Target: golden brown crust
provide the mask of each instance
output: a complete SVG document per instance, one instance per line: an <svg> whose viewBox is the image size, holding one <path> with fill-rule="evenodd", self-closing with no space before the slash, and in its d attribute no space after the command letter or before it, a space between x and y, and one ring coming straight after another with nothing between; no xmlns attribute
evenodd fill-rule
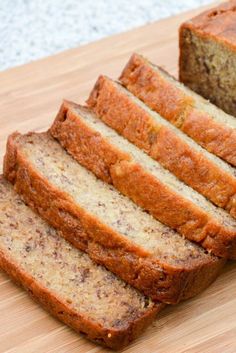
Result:
<svg viewBox="0 0 236 353"><path fill-rule="evenodd" d="M236 131L233 129L219 123L213 119L208 114L201 112L196 109L191 109L188 114L181 128L182 130L202 146L212 153L222 158L222 159L236 167Z"/></svg>
<svg viewBox="0 0 236 353"><path fill-rule="evenodd" d="M146 171L138 164L133 161L130 155L125 153L113 145L100 134L97 133L84 123L74 109L75 104L66 102L61 108L59 113L50 129L50 131L54 138L58 139L62 145L73 157L103 180L112 184L124 194L128 196L135 202L150 212L154 217L175 229L181 230L182 234L190 237L194 232L200 237L200 229L203 229L208 222L208 217L199 210L190 202L184 198L178 199L176 193ZM180 214L179 209L183 210ZM73 131L73 136L70 132Z"/></svg>
<svg viewBox="0 0 236 353"><path fill-rule="evenodd" d="M201 112L194 107L194 99L182 91L175 85L164 78L157 70L153 69L149 62L139 55L133 54L123 71L120 78L121 82L134 94L152 109L175 125L210 152L220 157L232 165L236 166L236 131L216 121L208 113ZM228 175L229 183L232 184L232 180ZM162 70L160 67L156 69Z"/></svg>
<svg viewBox="0 0 236 353"><path fill-rule="evenodd" d="M173 132L167 128L164 128L160 130L156 143L152 148L150 155L166 168L174 174L181 180L206 197L215 204L225 209L234 217L236 217L236 178L215 164L209 159L205 158L203 154L197 152L191 149L191 147L185 143Z"/></svg>
<svg viewBox="0 0 236 353"><path fill-rule="evenodd" d="M79 121L74 108L78 107L86 112L86 108L69 101L64 101L50 130L51 135L59 140L63 146L70 151L73 156L80 155L80 164L85 165L87 169L94 171L96 175L104 181L110 183L112 183L110 172L110 166L119 163L119 160L123 161L125 160L130 161L130 157L129 154L119 150L108 142L104 143L102 138L99 133L95 133L85 124L80 119ZM68 135L72 130L74 134L70 139ZM84 133L81 134L81 129ZM72 138L74 142L72 145Z"/></svg>
<svg viewBox="0 0 236 353"><path fill-rule="evenodd" d="M0 268L4 270L11 278L15 283L23 287L30 295L33 299L41 304L43 308L58 319L72 328L76 331L85 335L89 339L95 342L114 349L119 349L127 345L142 333L145 328L155 319L156 315L164 306L164 304L157 304L148 310L140 317L130 322L128 326L120 330L114 329L108 329L100 325L74 310L68 303L66 304L58 297L56 295L41 284L20 267L4 250L4 252L0 250Z"/></svg>
<svg viewBox="0 0 236 353"><path fill-rule="evenodd" d="M214 257L199 262L199 266L189 266L176 268L173 266L161 263L146 251L129 241L74 204L73 200L53 186L43 177L38 173L24 156L17 143L17 136L13 135L9 137L6 155L5 154L4 171L5 175L14 185L17 192L22 195L26 203L34 209L54 227L60 231L61 235L69 241L75 246L87 252L92 259L98 263L105 265L108 269L115 273L123 279L155 300L159 300L168 303L175 303L181 300L197 294L206 287L215 279L225 262Z"/></svg>
<svg viewBox="0 0 236 353"><path fill-rule="evenodd" d="M211 38L218 42L223 44L227 46L232 50L236 51L236 32L235 28L236 16L236 0L231 0L204 12L190 20L182 24L180 28L180 33L185 29L189 29L196 32L203 38Z"/></svg>
<svg viewBox="0 0 236 353"><path fill-rule="evenodd" d="M138 54L134 53L123 70L119 79L122 83L125 86L136 96L143 101L155 111L156 111L162 116L177 126L181 128L183 115L187 107L193 105L193 98L187 95L171 83L166 80L156 71L152 67L146 59Z"/></svg>
<svg viewBox="0 0 236 353"><path fill-rule="evenodd" d="M143 149L151 156L156 159L178 176L180 171L179 165L187 180L192 178L194 184L199 180L207 189L207 181L205 177L206 172L212 180L213 189L215 182L215 173L214 169L208 170L208 166L200 156L195 155L193 151L187 146L171 131L165 127L157 127L150 115L133 103L131 99L117 90L115 86L106 78L100 77L95 86L88 100L88 104L106 124L113 128L119 133L138 146ZM147 188L147 185L154 185L157 181L152 180L147 181L143 176L138 180L133 180L134 198L136 202L146 202L145 208L149 209L154 215L164 223L174 228L191 240L201 242L203 246L210 250L216 255L231 258L236 258L236 231L219 224L212 216L185 199L176 194L171 194L169 191L159 197L162 190L159 185L156 184L156 195L155 188ZM161 198L163 203L160 214L154 212L151 205L156 203ZM127 184L134 174L137 179L138 173L129 173L129 176L124 176ZM197 173L202 162L202 176ZM139 187L140 182L142 186L136 194L134 189ZM123 192L128 192L123 185ZM142 193L142 187L146 193ZM178 165L174 162L178 160ZM236 205L232 205L233 210Z"/></svg>
<svg viewBox="0 0 236 353"><path fill-rule="evenodd" d="M202 240L205 234L204 229L209 222L208 215L198 209L189 201L183 198L178 198L177 194L159 180L146 171L138 164L133 161L130 155L125 153L113 145L99 134L94 131L80 119L73 107L77 106L72 103L66 102L62 107L50 130L51 134L60 141L61 144L83 165L94 173L103 180L112 184L124 194L128 196L135 202L147 210L156 218L166 224L179 231L184 235L192 239ZM73 136L70 132L73 131Z"/></svg>
<svg viewBox="0 0 236 353"><path fill-rule="evenodd" d="M89 127L76 110L76 107L82 108L71 102L65 102L62 106L50 130L51 133L74 158L104 181L111 183L120 191L129 197L139 205L147 210L156 218L172 227L191 239L201 242L209 234L213 232L213 227L217 227L202 210L198 210L191 202L177 195L158 179L153 176L140 165L134 161L130 155L125 153L116 147L100 134L96 131Z"/></svg>

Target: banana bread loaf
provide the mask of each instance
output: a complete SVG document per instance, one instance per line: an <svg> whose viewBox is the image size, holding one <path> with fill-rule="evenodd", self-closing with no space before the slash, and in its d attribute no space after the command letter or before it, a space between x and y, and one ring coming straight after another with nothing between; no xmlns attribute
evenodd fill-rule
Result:
<svg viewBox="0 0 236 353"><path fill-rule="evenodd" d="M191 240L199 241L209 250L222 256L235 256L236 240L236 221L224 211L215 207L202 196L181 182L167 171L157 162L106 125L88 110L73 103L65 102L62 106L50 131L54 135L73 157L103 180L114 185L119 191L128 196L135 202L148 211L157 219L173 228Z"/></svg>
<svg viewBox="0 0 236 353"><path fill-rule="evenodd" d="M76 249L59 236L55 230L49 226L26 206L20 198L13 190L12 186L0 176L0 267L17 283L23 286L33 298L39 302L46 310L77 331L82 333L88 338L100 344L117 349L123 347L140 334L143 330L155 317L158 311L162 308L163 304L153 302L125 283L101 266L96 264L84 253Z"/></svg>
<svg viewBox="0 0 236 353"><path fill-rule="evenodd" d="M89 107L107 124L147 153L180 179L213 202L218 206L225 208L232 216L236 217L236 182L235 169L214 155L204 149L180 130L174 126L148 107L140 100L118 83L102 75L98 80L87 102Z"/></svg>
<svg viewBox="0 0 236 353"><path fill-rule="evenodd" d="M149 62L143 57L137 54L133 54L123 71L120 78L121 82L125 86L135 95L151 108L180 129L207 150L221 158L236 167L236 121L234 117L227 114L176 80L165 71L159 67ZM186 70L192 67L187 66Z"/></svg>
<svg viewBox="0 0 236 353"><path fill-rule="evenodd" d="M186 22L180 27L179 38L180 55L179 64L179 76L180 80L192 89L206 98L210 100L228 113L236 116L236 55L236 29L235 25L236 19L236 0L227 2L209 10Z"/></svg>
<svg viewBox="0 0 236 353"><path fill-rule="evenodd" d="M50 135L45 133L40 134L32 133L27 135L20 135L16 134L10 137L5 160L4 171L7 178L15 184L15 189L23 196L25 201L53 226L60 231L63 236L77 247L87 252L92 259L102 264L133 286L149 295L154 299L169 303L175 303L198 293L212 282L223 265L223 261L207 253L200 247L183 238L172 230L157 221L127 198L119 193L114 187L98 179L90 172L73 159Z"/></svg>

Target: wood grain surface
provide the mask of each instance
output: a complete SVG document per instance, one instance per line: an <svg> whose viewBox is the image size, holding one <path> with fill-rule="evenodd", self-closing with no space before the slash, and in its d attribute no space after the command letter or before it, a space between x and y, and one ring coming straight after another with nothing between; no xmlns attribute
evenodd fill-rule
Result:
<svg viewBox="0 0 236 353"><path fill-rule="evenodd" d="M87 97L98 75L102 73L116 78L134 50L147 56L156 63L164 67L173 74L177 74L178 48L178 27L181 22L201 11L202 9L183 14L121 34L29 64L0 73L0 147L1 159L4 152L7 135L16 129L22 132L30 130L43 130L51 123L63 98L82 103ZM168 307L161 313L156 321L140 338L127 348L124 352L161 353L236 353L236 267L234 262L227 264L223 273L211 287L197 297L174 307ZM45 312L26 295L24 291L14 285L5 274L0 273L0 353L91 353L108 351L89 342L53 318Z"/></svg>

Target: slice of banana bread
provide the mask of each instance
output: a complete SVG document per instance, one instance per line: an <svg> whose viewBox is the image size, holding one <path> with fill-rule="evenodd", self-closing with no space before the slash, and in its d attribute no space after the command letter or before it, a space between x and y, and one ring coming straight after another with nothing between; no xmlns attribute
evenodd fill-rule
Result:
<svg viewBox="0 0 236 353"><path fill-rule="evenodd" d="M236 218L236 182L235 169L214 155L204 149L180 130L167 121L158 114L152 110L120 84L102 75L98 80L87 102L89 107L108 125L143 150L181 180L190 186L213 202L218 206L225 208L230 214Z"/></svg>
<svg viewBox="0 0 236 353"><path fill-rule="evenodd" d="M145 297L101 266L96 264L84 253L76 249L59 236L55 230L49 226L23 203L19 196L14 192L12 186L0 176L0 267L17 283L23 286L33 298L37 300L46 310L77 331L84 333L86 337L98 343L117 349L123 347L140 334L143 330L154 318L163 305L159 303L154 304L151 300Z"/></svg>
<svg viewBox="0 0 236 353"><path fill-rule="evenodd" d="M149 62L143 57L137 54L133 54L123 71L120 78L121 82L125 86L135 95L151 108L180 129L188 135L199 144L210 152L223 159L234 166L236 166L236 122L235 118L227 114L188 88L168 74L168 73L159 67ZM188 65L185 70L192 69Z"/></svg>
<svg viewBox="0 0 236 353"><path fill-rule="evenodd" d="M175 303L182 299L193 296L207 286L217 275L223 264L221 260L207 253L200 247L183 238L175 232L157 221L127 198L119 193L114 187L98 179L89 171L76 162L50 135L45 133L41 134L32 133L27 135L12 135L9 140L5 160L4 171L7 178L15 184L15 189L23 196L25 201L53 226L60 231L63 236L77 247L87 252L93 260L104 265L130 284L156 300L160 300L167 303Z"/></svg>
<svg viewBox="0 0 236 353"><path fill-rule="evenodd" d="M157 162L106 125L88 109L66 101L62 106L50 131L53 136L58 139L71 155L84 166L90 170L103 180L114 185L119 191L128 196L140 206L147 210L157 219L175 229L180 233L190 239L199 242L209 250L221 255L236 257L236 220L222 210L215 207L202 196L181 182L177 178L167 171Z"/></svg>
<svg viewBox="0 0 236 353"><path fill-rule="evenodd" d="M209 10L186 22L180 27L179 36L180 57L179 62L179 79L192 89L207 98L230 114L236 116L236 55L236 29L235 25L236 19L236 0L227 2Z"/></svg>

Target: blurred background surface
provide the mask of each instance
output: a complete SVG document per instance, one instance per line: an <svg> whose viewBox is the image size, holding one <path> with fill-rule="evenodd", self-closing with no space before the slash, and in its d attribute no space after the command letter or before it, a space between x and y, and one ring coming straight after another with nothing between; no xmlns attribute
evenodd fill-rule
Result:
<svg viewBox="0 0 236 353"><path fill-rule="evenodd" d="M120 0L0 0L0 70L2 70L50 55L71 48L96 40L109 35L121 32L176 14L180 12L195 8L213 2L210 0L136 0L132 1Z"/></svg>

